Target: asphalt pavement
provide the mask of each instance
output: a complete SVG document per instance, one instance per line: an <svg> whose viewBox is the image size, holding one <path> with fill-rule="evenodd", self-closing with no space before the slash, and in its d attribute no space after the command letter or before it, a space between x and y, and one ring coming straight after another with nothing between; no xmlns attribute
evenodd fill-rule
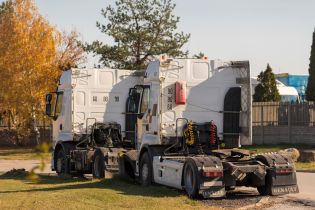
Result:
<svg viewBox="0 0 315 210"><path fill-rule="evenodd" d="M292 194L291 198L292 197L303 199L307 199L312 200L315 202L315 173L308 173L298 172L297 175L297 179L300 193L298 194Z"/></svg>
<svg viewBox="0 0 315 210"><path fill-rule="evenodd" d="M30 171L33 168L39 165L40 161L38 160L6 160L0 159L0 172L5 172L9 171L13 169L20 169L24 168L26 171ZM35 170L35 172L40 173L53 173L50 168L51 168L51 166L50 162L45 162L45 167L44 171Z"/></svg>

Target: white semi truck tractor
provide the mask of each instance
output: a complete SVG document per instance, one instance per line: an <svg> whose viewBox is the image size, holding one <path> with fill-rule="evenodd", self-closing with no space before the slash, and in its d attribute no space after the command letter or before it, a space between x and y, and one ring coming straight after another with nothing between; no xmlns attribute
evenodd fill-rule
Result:
<svg viewBox="0 0 315 210"><path fill-rule="evenodd" d="M65 173L77 175L90 174L97 178L103 178L106 171L118 171L122 175L126 175L137 180L145 186L155 183L185 190L189 197L224 197L227 191L239 186L247 186L256 187L261 195L274 195L298 192L294 163L289 156L274 153L251 156L247 150L240 149L241 145L252 145L250 65L248 61L227 61L200 59L167 59L163 56L160 60L150 62L146 71L136 71L105 69L71 69L62 74L57 91L46 95L46 114L53 118L53 148L52 169L59 174Z"/></svg>

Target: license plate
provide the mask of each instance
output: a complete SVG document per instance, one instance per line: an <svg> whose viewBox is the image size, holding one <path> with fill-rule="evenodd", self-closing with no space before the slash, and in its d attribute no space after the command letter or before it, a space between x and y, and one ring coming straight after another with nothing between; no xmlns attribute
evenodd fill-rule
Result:
<svg viewBox="0 0 315 210"><path fill-rule="evenodd" d="M299 191L297 186L295 185L291 186L280 186L272 187L272 195L278 195L285 194L294 193L298 193Z"/></svg>
<svg viewBox="0 0 315 210"><path fill-rule="evenodd" d="M223 182L221 181L207 181L209 182L204 182L202 186L205 187L221 186L223 186Z"/></svg>

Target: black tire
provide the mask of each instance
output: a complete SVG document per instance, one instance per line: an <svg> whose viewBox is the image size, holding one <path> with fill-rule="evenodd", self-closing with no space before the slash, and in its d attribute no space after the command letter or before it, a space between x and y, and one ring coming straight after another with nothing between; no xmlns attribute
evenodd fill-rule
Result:
<svg viewBox="0 0 315 210"><path fill-rule="evenodd" d="M94 153L93 159L92 170L93 178L95 178L100 179L105 178L105 166L104 157L103 153L99 150L95 150L97 151Z"/></svg>
<svg viewBox="0 0 315 210"><path fill-rule="evenodd" d="M124 179L129 180L134 180L135 178L134 171L131 164L126 160L125 161L124 159L119 162L119 176Z"/></svg>
<svg viewBox="0 0 315 210"><path fill-rule="evenodd" d="M184 167L184 172L183 176L184 183L184 187L187 194L190 198L197 198L199 195L199 185L198 174L198 170L195 164L192 160L187 160L187 161Z"/></svg>
<svg viewBox="0 0 315 210"><path fill-rule="evenodd" d="M143 186L149 186L151 184L152 178L152 164L150 160L149 155L146 151L142 156L140 162L139 179L140 184Z"/></svg>
<svg viewBox="0 0 315 210"><path fill-rule="evenodd" d="M257 187L257 189L260 195L264 196L269 195L273 194L272 193L272 176L270 172L267 172L265 179L265 184L266 185Z"/></svg>
<svg viewBox="0 0 315 210"><path fill-rule="evenodd" d="M56 168L56 173L59 175L63 175L67 173L68 172L68 168L67 168L68 166L66 157L65 153L63 149L60 149L57 153L56 162L55 160Z"/></svg>
<svg viewBox="0 0 315 210"><path fill-rule="evenodd" d="M119 156L118 163L119 169L118 173L121 178L126 179L127 179L127 175L125 165L126 165L125 161L126 163L125 158L125 153L123 156Z"/></svg>

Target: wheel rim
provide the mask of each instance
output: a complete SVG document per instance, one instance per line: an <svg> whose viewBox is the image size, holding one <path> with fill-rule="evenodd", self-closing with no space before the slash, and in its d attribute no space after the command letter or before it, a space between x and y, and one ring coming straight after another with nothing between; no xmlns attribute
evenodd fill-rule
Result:
<svg viewBox="0 0 315 210"><path fill-rule="evenodd" d="M188 166L186 170L185 177L185 186L187 193L191 194L190 193L192 192L194 184L194 180L193 175L194 175L192 170L190 166Z"/></svg>
<svg viewBox="0 0 315 210"><path fill-rule="evenodd" d="M99 168L100 164L100 157L98 156L95 157L94 166L94 173L96 177L100 177L100 172Z"/></svg>
<svg viewBox="0 0 315 210"><path fill-rule="evenodd" d="M142 166L141 174L142 180L142 181L146 181L148 179L148 175L149 171L148 164L146 163L145 162Z"/></svg>

